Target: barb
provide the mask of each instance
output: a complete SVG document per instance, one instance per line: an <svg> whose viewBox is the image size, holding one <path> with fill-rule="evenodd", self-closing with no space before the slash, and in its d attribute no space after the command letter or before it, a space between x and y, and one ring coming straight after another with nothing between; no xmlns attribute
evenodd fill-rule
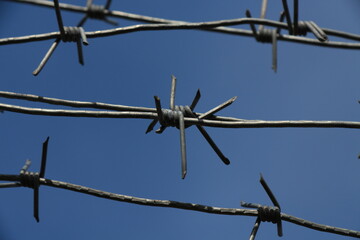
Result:
<svg viewBox="0 0 360 240"><path fill-rule="evenodd" d="M87 0L85 16L81 19L77 26L79 27L84 25L88 18L96 19L101 20L112 25L118 25L118 23L114 21L107 18L106 15L106 11L110 11L109 10L111 4L111 0L107 0L107 1L105 4L105 6L97 5L93 4L93 0Z"/></svg>
<svg viewBox="0 0 360 240"><path fill-rule="evenodd" d="M264 43L272 43L272 68L276 73L277 71L277 42L279 31L278 29L267 29L262 25L259 26L259 30L258 33L254 24L250 24L251 29L256 40L256 41ZM264 0L262 5L261 18L264 18L266 11L267 4L267 0ZM246 10L246 16L251 19L251 14L250 10Z"/></svg>
<svg viewBox="0 0 360 240"><path fill-rule="evenodd" d="M60 36L58 36L47 52L37 68L33 71L33 75L36 76L39 74L51 56L60 42L60 41L67 42L77 42L78 58L79 62L82 66L84 64L82 48L81 44L88 45L87 38L84 29L81 27L64 27L63 22L61 15L59 4L58 0L54 0L54 7L60 32Z"/></svg>
<svg viewBox="0 0 360 240"><path fill-rule="evenodd" d="M295 35L299 34L298 33L298 20L299 16L298 18L299 8L299 4L298 0L294 0L294 25L293 30Z"/></svg>
<svg viewBox="0 0 360 240"><path fill-rule="evenodd" d="M30 160L26 160L25 164L21 170L19 176L18 174L18 179L14 180L8 179L11 181L17 181L19 182L2 184L0 186L1 188L10 187L17 187L22 186L32 188L34 191L33 210L33 214L36 221L39 222L39 194L40 178L44 178L45 172L47 153L47 149L49 138L49 136L43 144L43 147L41 163L41 168L40 173L36 172L29 172L28 169L31 165L31 161Z"/></svg>
<svg viewBox="0 0 360 240"><path fill-rule="evenodd" d="M287 2L287 0L282 0L282 4L283 4L284 11L288 26L288 30L290 35L293 35L293 28L290 14Z"/></svg>
<svg viewBox="0 0 360 240"><path fill-rule="evenodd" d="M294 0L294 24L292 24L291 18L287 2L287 0L282 0L284 10L280 16L279 22L283 22L285 17L287 21L287 27L289 34L294 36L299 35L306 36L309 31L313 33L316 38L321 42L329 41L327 35L317 24L312 21L298 21L298 0ZM258 42L267 43L272 43L272 69L277 73L277 41L279 37L281 28L277 26L277 29L267 29L262 25L259 26L259 31L257 32L254 24L250 24L251 29L255 38ZM261 14L260 18L262 19L266 16L267 0L263 0L262 5ZM251 18L250 10L246 10L246 17Z"/></svg>
<svg viewBox="0 0 360 240"><path fill-rule="evenodd" d="M185 136L185 128L191 126L191 124L185 124L185 117L191 117L199 120L208 117L230 105L237 98L233 98L226 102L197 117L193 110L201 97L200 90L198 90L192 102L191 107L187 106L179 106L175 105L176 85L176 77L172 75L172 81L170 95L170 109L162 109L160 99L156 96L154 97L155 101L157 115L158 117L151 122L146 131L146 133L150 132L157 123L159 121L161 125L159 129L155 133L161 133L169 126L173 127L177 127L180 131L180 139L182 179L184 179L186 175L187 171L186 143ZM221 151L217 146L210 136L202 126L196 125L200 132L220 158L226 165L230 164L229 158L228 160Z"/></svg>
<svg viewBox="0 0 360 240"><path fill-rule="evenodd" d="M298 0L294 0L294 23L292 23L290 13L287 2L287 0L282 0L283 7L284 9L283 13L285 16L287 21L289 34L292 35L296 36L297 35L301 35L306 36L307 32L312 32L317 39L322 42L324 42L328 41L328 38L326 33L316 24L312 21L299 22L298 17L299 13L299 4Z"/></svg>
<svg viewBox="0 0 360 240"><path fill-rule="evenodd" d="M285 17L285 13L283 12L280 13L279 22L283 22ZM278 27L277 30L276 29L278 35L280 35L281 30L282 29Z"/></svg>
<svg viewBox="0 0 360 240"><path fill-rule="evenodd" d="M265 19L266 15L267 8L268 4L268 0L263 0L262 3L261 9L260 16L261 19ZM259 27L259 31L261 31L262 30L264 26L260 25Z"/></svg>
<svg viewBox="0 0 360 240"><path fill-rule="evenodd" d="M271 222L278 225L277 226L278 236L283 236L282 224L281 219L281 208L279 204L271 190L262 175L261 173L260 176L260 182L272 202L275 206L275 207L264 206L259 204L247 203L242 201L240 206L245 207L254 208L258 209L258 216L250 236L250 240L254 240L256 236L258 230L260 226L260 223L265 221L267 222Z"/></svg>
<svg viewBox="0 0 360 240"><path fill-rule="evenodd" d="M213 206L209 206L200 204L166 200L162 200L142 198L108 192L87 187L70 183L54 180L42 178L39 178L39 184L81 193L101 198L133 204L148 206L172 208L194 211L212 214L227 215L246 216L259 217L259 210L254 210L235 208L226 208ZM350 230L316 223L290 215L282 212L280 216L281 220L315 230L340 235L351 237L360 238L360 231ZM0 174L0 181L14 181L20 183L21 177L18 175L10 175Z"/></svg>

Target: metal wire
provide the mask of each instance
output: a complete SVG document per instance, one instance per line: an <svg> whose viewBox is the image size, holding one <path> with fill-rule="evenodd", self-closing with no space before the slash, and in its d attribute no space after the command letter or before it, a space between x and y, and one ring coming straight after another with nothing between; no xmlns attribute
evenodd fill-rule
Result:
<svg viewBox="0 0 360 240"><path fill-rule="evenodd" d="M286 29L287 29L287 24L271 20L254 18L238 18L236 19L191 23L157 24L143 24L104 30L85 32L86 38L91 38L104 37L135 32L144 31L167 30L190 30L197 29L201 30L223 26L239 25L258 24ZM315 39L289 35L279 35L276 37L280 40L300 43L320 46L347 49L360 49L360 43L341 42L335 41L321 42ZM16 37L4 38L0 39L0 45L14 44L55 39L61 36L61 32L53 32L49 33L31 35ZM360 41L360 35L350 34L333 30L321 29L328 34L334 33L333 35L350 39ZM241 34L236 35L250 36L253 37L253 32L249 30L241 30Z"/></svg>
<svg viewBox="0 0 360 240"><path fill-rule="evenodd" d="M317 24L311 21L302 22L298 22L298 4L294 1L294 12L295 24L293 28L289 11L286 0L283 0L284 14L288 22L284 23L275 21L264 19L267 5L267 1L263 1L261 14L260 18L252 18L249 10L246 11L247 18L241 18L226 20L204 22L192 23L181 21L176 21L133 14L116 11L110 11L109 8L111 1L107 1L106 6L93 5L92 0L87 1L86 7L80 7L75 5L65 4L59 4L58 0L53 2L41 0L8 0L22 3L26 3L54 8L60 32L55 32L17 37L13 37L0 39L0 45L12 44L46 40L55 38L55 42L51 46L38 66L33 72L33 75L37 76L43 68L55 50L61 39L63 41L71 37L72 41L77 42L79 64L84 64L80 35L74 33L81 33L81 38L84 44L88 45L87 38L96 38L143 31L174 30L180 30L193 29L211 31L246 36L253 36L257 41L264 42L271 42L273 46L272 55L272 68L277 72L277 40L281 40L300 43L329 47L349 49L360 49L360 43L328 41L328 35L333 35L351 40L360 41L360 35L345 33L336 30L320 28ZM112 16L146 22L159 23L161 24L143 24L105 30L101 30L89 32L85 32L81 27L89 17L105 21L113 25L117 24L105 17ZM61 8L68 10L86 13L76 27L64 27L60 11ZM251 31L243 29L225 27L245 24L250 25ZM301 37L297 36L299 32L304 36L308 31L312 32L317 39ZM287 29L290 35L280 35L280 29ZM265 29L264 26L270 26L276 29ZM259 25L259 31L256 30L255 24ZM74 29L74 32L68 31L65 29ZM271 32L271 38L267 37L269 32ZM300 26L302 30L298 31Z"/></svg>
<svg viewBox="0 0 360 240"><path fill-rule="evenodd" d="M177 21L160 18L151 17L135 14L112 10L104 9L104 15L109 16L145 22L158 23L162 24L153 24L137 25L100 31L88 32L85 33L88 38L92 38L101 37L140 31L188 29L198 29L251 37L254 37L252 31L243 29L229 28L223 27L226 26L248 24L255 24L275 27L284 29L288 29L288 24L276 21L258 18L242 18L226 20L194 23L189 23L182 21ZM338 42L334 41L324 42L320 42L314 39L290 35L278 35L278 40L294 42L328 47L343 48L360 49L360 43ZM51 33L39 34L20 37L13 37L0 39L0 45L46 40L56 38L61 34L58 32L53 32ZM326 34L344 38L350 40L360 41L360 35L352 34L331 29L321 28ZM53 2L40 0L6 0L16 2L25 3L53 8L54 6ZM85 7L69 4L60 3L59 6L61 9L83 13L87 13L88 11L87 7Z"/></svg>
<svg viewBox="0 0 360 240"><path fill-rule="evenodd" d="M322 29L315 23L311 21L301 22L298 21L298 4L296 0L294 3L294 26L293 26L286 0L282 0L284 11L282 16L286 16L287 22L282 24L281 17L279 22L265 19L264 20L267 6L267 1L263 1L261 14L260 18L252 18L249 10L245 11L248 18L241 18L226 20L192 23L151 17L117 11L110 11L109 8L111 1L107 1L106 6L93 5L92 0L87 1L86 7L82 7L69 4L59 4L58 0L53 2L42 0L6 0L16 2L25 3L54 8L55 10L60 32L55 32L17 37L13 37L0 39L0 45L12 44L46 40L55 38L55 41L47 52L37 68L33 71L33 75L37 76L43 68L61 40L66 39L69 31L65 31L60 11L61 8L67 10L85 13L84 17L81 19L76 28L72 27L80 32L85 45L88 44L85 38L92 38L103 37L136 32L141 31L147 31L193 29L218 32L236 35L247 36L253 36L257 41L264 42L271 42L273 46L272 55L272 67L275 72L277 71L277 40L280 40L327 47L350 49L360 49L360 43L328 41L328 35L332 35L357 41L360 41L360 35L351 34L329 29ZM88 18L103 20L113 25L117 25L116 23L106 18L110 16L145 22L158 23L161 24L143 24L111 29L88 32L85 32L81 27ZM84 62L80 38L76 38L77 43L79 63L83 66ZM311 38L299 37L299 27L301 27L301 35L305 35L308 31L313 33L317 40ZM243 29L225 27L245 24L251 26L251 31ZM269 35L268 32L272 32L271 41L262 41L260 37ZM280 35L280 29L287 29L290 35ZM264 26L270 26L276 29L265 29ZM255 24L259 25L259 31L256 30Z"/></svg>
<svg viewBox="0 0 360 240"><path fill-rule="evenodd" d="M183 21L179 21L147 16L143 15L130 13L116 10L112 10L104 9L104 15L112 17L120 18L137 21L151 23L178 24L187 22ZM307 44L311 44L315 45L333 47L340 47L341 49L341 44L335 44L341 42L336 42L320 43L313 39L299 37L295 37L290 35L278 35L279 40L290 41ZM224 27L220 27L212 26L217 28L211 29L203 29L207 31L212 31L235 35L254 37L251 31L243 29L230 28ZM322 28L322 29L326 34L347 39L349 40L360 41L360 35L353 34L332 29ZM7 1L16 2L52 8L54 7L53 1L39 0L4 0ZM88 13L87 7L80 6L71 4L62 3L58 4L61 9L80 13ZM255 19L259 22L254 21L253 23L262 25L266 25L270 26L266 19ZM359 44L349 44L344 42L344 48L354 47L355 48L360 48ZM276 22L280 25L274 26L275 27L281 26L281 28L288 29L287 23ZM262 20L265 22L260 22Z"/></svg>
<svg viewBox="0 0 360 240"><path fill-rule="evenodd" d="M34 108L0 103L0 110L32 115L54 116L75 117L104 118L120 118L157 119L158 117L156 109L118 105L102 103L95 103L79 102L60 99L44 98L46 102L50 103L56 102L56 105L65 105L70 106L68 103L75 107L78 103L82 108L86 105L90 108L92 108L91 104L101 109L109 107L113 110L118 106L121 111L103 111L81 110L54 109ZM300 120L287 120L277 121L255 120L240 119L232 117L216 116L212 116L205 119L186 117L184 119L185 124L190 125L197 125L209 127L226 128L341 128L360 129L360 122L350 121L322 121ZM21 94L6 92L0 92L0 97L10 96L13 98L20 98L26 100L26 94ZM38 102L42 102L43 97L32 95L28 95L31 100L37 99ZM198 116L204 115L201 113L194 113ZM139 110L144 108L144 111ZM134 107L136 111L132 110Z"/></svg>
<svg viewBox="0 0 360 240"><path fill-rule="evenodd" d="M318 38L322 37L325 41L320 41L316 39L297 36L299 27L298 14L298 1L294 1L294 26L292 25L286 0L283 1L287 23L264 19L265 15L267 0L263 0L263 8L260 18L251 18L250 11L247 18L241 18L226 20L191 23L152 17L112 10L108 9L111 1L107 1L106 6L102 8L98 8L89 0L86 7L60 3L57 8L86 14L79 26L83 25L87 18L92 16L110 23L115 23L105 17L116 17L156 24L143 24L105 30L85 32L85 37L90 38L104 37L143 31L172 30L179 30L194 29L243 36L253 37L257 38L264 26L273 27L272 42L279 40L326 47L349 49L360 49L360 35L343 32L331 29L321 28L311 21L304 22L309 31L313 32ZM0 97L12 98L63 106L108 110L109 111L78 110L33 108L0 103L0 110L27 114L51 116L82 117L111 118L124 118L159 119L159 109L153 108L128 106L95 102L74 101L44 97L34 95L9 92L0 92ZM69 183L44 178L45 161L42 161L40 176L37 182L42 185L69 190L107 199L141 205L182 209L213 214L251 216L260 217L258 210L251 210L236 208L224 208L184 202L141 198L107 192ZM318 128L347 128L360 129L360 122L338 121L280 121L248 120L231 117L217 116L213 114L226 106L223 104L205 113L193 112L193 116L181 116L182 130L190 125L227 128L281 128L285 127ZM316 230L352 237L360 238L360 232L316 223L289 215L284 213L280 213L281 219L295 224ZM53 39L61 39L65 36L61 18L58 17L59 32L55 32L17 37L4 38L0 39L0 45L23 43ZM5 188L25 186L22 175L8 175L0 174L0 181L14 181L14 182L0 184L0 188ZM36 0L6 0L10 1L54 8L54 3L50 1ZM327 35L357 41L351 42L329 41L325 42ZM252 30L232 28L225 26L244 25L251 25ZM174 111L175 86L171 93L170 109ZM291 35L280 34L280 29L287 29ZM96 10L102 13L97 17L91 12ZM34 207L34 215L38 221L37 208ZM255 235L260 223L254 226ZM273 56L276 56L276 48L274 48ZM42 157L46 160L46 150ZM259 31L256 30L255 25L259 25ZM275 70L277 61L273 61ZM195 106L195 98L191 106ZM59 10L56 15L60 16Z"/></svg>
<svg viewBox="0 0 360 240"><path fill-rule="evenodd" d="M258 217L258 211L254 210L235 208L225 208L213 206L209 206L200 204L166 200L162 200L142 198L108 192L87 187L70 183L50 179L40 178L40 185L45 185L50 187L59 188L94 196L106 199L133 204L158 207L174 208L186 210L202 212L211 214L228 215L237 215ZM281 220L296 224L308 228L320 231L357 238L360 238L360 232L358 231L325 225L316 223L281 212ZM0 174L0 181L20 181L20 175L10 175Z"/></svg>

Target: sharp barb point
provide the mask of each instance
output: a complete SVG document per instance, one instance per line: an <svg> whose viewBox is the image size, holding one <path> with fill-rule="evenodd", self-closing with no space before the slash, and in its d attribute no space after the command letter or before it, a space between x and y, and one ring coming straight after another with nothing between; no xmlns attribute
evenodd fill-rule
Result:
<svg viewBox="0 0 360 240"><path fill-rule="evenodd" d="M154 119L149 125L146 131L146 134L152 131L154 126L157 124L158 120L156 119Z"/></svg>
<svg viewBox="0 0 360 240"><path fill-rule="evenodd" d="M281 209L280 204L278 202L276 198L272 192L270 188L263 177L261 173L260 175L260 182L264 189L268 195L273 204L280 209Z"/></svg>
<svg viewBox="0 0 360 240"><path fill-rule="evenodd" d="M47 159L47 155L48 147L49 137L46 137L48 138L44 141L42 151L41 167L40 172L40 178L43 178L45 174L46 164Z"/></svg>
<svg viewBox="0 0 360 240"><path fill-rule="evenodd" d="M170 109L174 111L175 109L175 102L176 86L176 78L173 74L171 77L172 79L171 85L170 98Z"/></svg>
<svg viewBox="0 0 360 240"><path fill-rule="evenodd" d="M56 14L58 25L61 35L62 36L66 35L65 34L64 26L63 23L60 9L59 5L59 1L57 0L52 1L54 2L54 6Z"/></svg>
<svg viewBox="0 0 360 240"><path fill-rule="evenodd" d="M199 119L205 119L205 118L214 114L227 107L233 103L236 99L238 97L234 96L236 97L233 97L225 102L212 109L205 113L199 116Z"/></svg>
<svg viewBox="0 0 360 240"><path fill-rule="evenodd" d="M184 179L187 171L187 164L186 149L185 130L185 126L183 113L181 112L179 112L179 121L180 139L181 157L181 161L182 175Z"/></svg>
<svg viewBox="0 0 360 240"><path fill-rule="evenodd" d="M34 203L33 209L34 213L34 217L38 223L39 221L39 186L35 186L34 189L34 197L33 202L34 200L33 205Z"/></svg>
<svg viewBox="0 0 360 240"><path fill-rule="evenodd" d="M105 5L105 9L107 9L107 11L110 7L112 0L107 0L107 1Z"/></svg>
<svg viewBox="0 0 360 240"><path fill-rule="evenodd" d="M190 109L193 111L194 110L197 104L201 97L201 94L200 89L198 89L192 103L191 102Z"/></svg>

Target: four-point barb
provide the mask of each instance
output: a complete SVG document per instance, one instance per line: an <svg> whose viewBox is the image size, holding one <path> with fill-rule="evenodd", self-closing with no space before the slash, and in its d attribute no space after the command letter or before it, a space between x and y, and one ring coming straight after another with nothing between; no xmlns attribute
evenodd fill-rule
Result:
<svg viewBox="0 0 360 240"><path fill-rule="evenodd" d="M118 25L118 23L114 21L107 18L106 19L105 11L110 9L109 8L111 4L111 0L107 0L105 6L93 4L93 0L87 0L86 9L86 13L84 17L82 18L77 26L79 27L84 25L87 19L90 18L102 20L112 25Z"/></svg>
<svg viewBox="0 0 360 240"><path fill-rule="evenodd" d="M263 221L271 222L275 224L277 224L277 228L278 236L283 236L281 217L281 208L279 204L274 195L261 174L260 175L260 182L266 192L274 205L275 206L266 206L259 204L247 203L242 201L241 204L242 207L256 208L258 211L258 216L255 223L249 239L254 240L259 227L260 227L260 223Z"/></svg>
<svg viewBox="0 0 360 240"><path fill-rule="evenodd" d="M40 184L39 182L40 178L44 178L45 174L47 155L47 151L49 138L49 136L43 144L42 155L40 173L36 172L31 172L27 171L28 167L30 166L31 162L30 160L27 160L23 168L21 169L20 174L20 181L23 186L33 188L34 190L34 217L38 223L39 221L39 188Z"/></svg>
<svg viewBox="0 0 360 240"><path fill-rule="evenodd" d="M28 169L31 165L31 161L30 160L26 160L25 164L21 170L19 175L8 175L11 179L19 182L11 183L6 183L0 184L0 188L2 188L20 186L32 188L34 190L33 207L33 211L34 217L38 223L39 221L39 194L40 178L44 178L45 174L46 165L47 157L47 152L49 137L43 142L42 153L40 172L29 172Z"/></svg>
<svg viewBox="0 0 360 240"><path fill-rule="evenodd" d="M289 34L294 36L301 35L305 36L308 32L312 32L317 39L321 42L329 41L327 35L315 22L311 21L298 21L299 4L298 0L294 0L294 20L293 24L292 22L290 12L288 7L287 0L282 0L282 3L284 11L280 15L280 23L286 18L288 29ZM256 29L255 24L251 23L250 27L256 40L263 43L272 43L272 68L276 73L277 69L277 43L278 35L280 35L280 28L274 29L267 29L262 25L259 26L258 30ZM265 18L268 2L268 0L263 0L262 5L260 18L263 19ZM252 16L250 10L246 10L246 17L251 18Z"/></svg>
<svg viewBox="0 0 360 240"><path fill-rule="evenodd" d="M79 62L82 66L84 64L82 48L81 44L88 45L87 38L84 29L81 27L65 27L64 28L62 19L58 0L54 0L54 6L56 14L58 24L60 32L60 36L57 38L48 51L42 60L37 68L33 71L33 76L37 76L43 68L50 57L62 39L63 42L77 42L78 58Z"/></svg>
<svg viewBox="0 0 360 240"><path fill-rule="evenodd" d="M180 132L181 161L182 171L182 178L184 179L186 175L187 171L186 149L185 134L185 128L190 127L192 124L185 124L185 117L201 119L205 119L212 116L217 112L230 105L235 101L236 97L234 97L222 104L201 115L197 114L193 111L199 100L201 96L200 90L198 90L192 103L190 106L179 106L175 105L176 78L172 75L172 82L170 96L170 109L162 109L160 99L156 96L154 97L158 118L153 120L148 127L146 133L152 131L154 127L159 120L161 127L155 132L160 134L169 126L179 128ZM197 124L196 126L200 132L208 142L220 158L226 165L230 164L229 159L225 157L221 151L203 127Z"/></svg>

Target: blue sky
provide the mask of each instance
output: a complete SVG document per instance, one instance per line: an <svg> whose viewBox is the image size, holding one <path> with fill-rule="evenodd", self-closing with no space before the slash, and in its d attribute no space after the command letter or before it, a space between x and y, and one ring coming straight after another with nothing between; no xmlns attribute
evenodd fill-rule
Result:
<svg viewBox="0 0 360 240"><path fill-rule="evenodd" d="M281 205L283 212L319 223L356 230L360 230L359 189L360 150L358 129L305 129L299 128L233 129L205 128L232 163L228 166L222 163L195 127L186 129L188 172L186 179L181 180L180 165L179 132L176 128L170 128L160 135L144 132L151 120L133 119L97 119L35 116L6 112L0 115L1 129L0 171L4 174L17 174L27 158L33 161L30 171L39 171L42 142L50 135L46 177L122 194L155 199L174 200L215 206L237 208L243 201L272 205L259 182L259 173L263 174ZM285 42L278 42L278 73L271 70L271 45L258 43L255 39L194 30L175 30L170 31L147 31L89 40L89 46L84 47L85 66L78 65L75 43L61 43L39 76L35 77L31 74L52 43L52 40L22 44L1 46L1 90L81 101L94 101L134 106L154 107L153 95L158 95L167 108L172 74L178 78L176 101L178 105L189 105L198 88L203 95L195 110L204 112L234 96L239 96L234 104L221 111L218 115L249 119L276 120L324 120L359 121L360 58L359 50L332 49ZM222 216L181 210L141 206L101 199L73 192L42 186L40 190L40 223L36 223L32 215L32 190L27 188L1 189L0 220L0 239L89 239L185 239L247 239L256 218L240 216ZM207 21L245 17L245 9L250 9L254 17L259 17L261 1L190 1L140 0L136 1L113 1L111 9L157 17L188 21ZM50 9L22 4L0 1L0 38L58 31L55 13ZM360 34L359 2L355 0L336 1L330 0L325 2L305 0L300 2L300 20L314 20L319 26ZM283 222L284 239L345 239L345 237L315 231ZM269 223L263 223L256 239L277 239L276 226ZM282 7L281 1L272 1L269 5L267 18L277 20ZM81 14L62 11L64 25L76 25L81 18ZM88 20L84 27L87 32L113 27L95 20ZM55 108L48 105L1 98L1 103L16 104L24 106ZM116 18L121 27L139 23ZM85 1L75 1L80 5L85 5Z"/></svg>

